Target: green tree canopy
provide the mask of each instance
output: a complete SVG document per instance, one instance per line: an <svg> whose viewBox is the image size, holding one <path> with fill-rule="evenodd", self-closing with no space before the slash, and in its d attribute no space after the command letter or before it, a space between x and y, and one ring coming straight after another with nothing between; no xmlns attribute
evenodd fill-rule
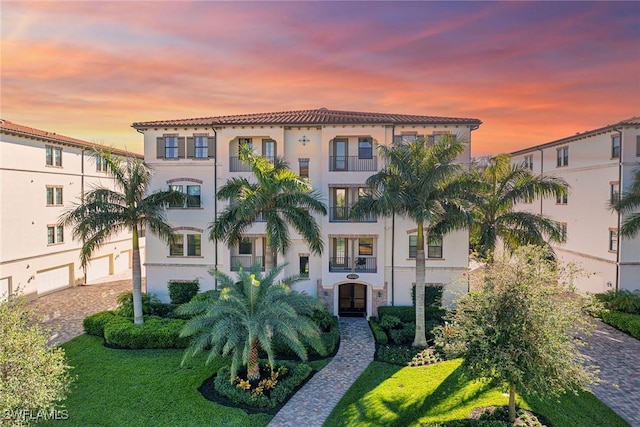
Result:
<svg viewBox="0 0 640 427"><path fill-rule="evenodd" d="M257 221L258 215L263 215L266 222L266 246L271 249L266 253L265 266L267 270L276 264L277 252L285 254L291 244L289 226L297 231L307 243L312 253L322 254L323 244L319 227L313 214L327 215L327 208L321 200L321 194L313 190L310 184L296 175L283 158L277 157L271 162L268 158L254 154L247 145L243 144L240 149L240 159L249 166L255 178L255 182L243 177L230 178L218 191L218 200L229 201L229 206L225 208L210 226L210 239L225 241L229 247L240 243L245 230Z"/></svg>
<svg viewBox="0 0 640 427"><path fill-rule="evenodd" d="M194 316L183 328L180 336L194 336L183 360L205 350L210 352L207 362L217 355L230 355L232 360L231 377L235 376L240 366L247 366L248 380L258 380L260 376L258 360L259 349L266 352L270 365L274 367L274 353L272 342L276 337L295 352L303 360L307 359L306 345L310 345L322 355L325 351L319 328L309 317L318 303L317 299L291 290L290 285L298 281L298 277L290 277L276 283L276 277L284 270L284 265L276 267L262 274L260 265L256 264L249 270L240 270L235 279L219 271L212 271L223 286L219 299L204 301L192 301L178 308L179 313Z"/></svg>
<svg viewBox="0 0 640 427"><path fill-rule="evenodd" d="M612 208L619 212L624 218L622 225L619 232L620 236L628 238L635 238L640 230L640 169L636 169L633 174L633 181L627 192L623 194L619 201L613 204Z"/></svg>
<svg viewBox="0 0 640 427"><path fill-rule="evenodd" d="M414 345L423 347L427 345L424 323L425 265L424 241L431 235L441 236L450 231L466 226L468 218L464 200L464 189L459 178L463 171L462 165L456 163L456 157L465 151L465 144L455 135L444 135L440 141L430 145L426 139L420 139L391 146L382 146L378 147L380 157L385 165L381 170L368 178L366 182L372 189L371 193L359 198L352 208L350 216L354 218L361 218L369 215L386 216L397 214L410 219L416 223L417 231L416 276L416 330Z"/></svg>
<svg viewBox="0 0 640 427"><path fill-rule="evenodd" d="M147 227L153 234L166 241L172 238L172 228L165 220L165 209L168 204L183 203L184 194L174 191L159 191L147 195L148 187L152 177L152 169L140 159L132 156L124 157L115 155L108 151L96 151L92 154L105 165L107 173L114 178L115 189L96 187L84 194L82 199L64 212L59 219L60 224L73 227L73 238L83 242L80 254L82 266L86 266L94 252L108 242L111 237L123 231L129 231L132 235L132 265L134 320L136 324L143 324L141 292L141 267L139 245L139 233Z"/></svg>
<svg viewBox="0 0 640 427"><path fill-rule="evenodd" d="M511 258L497 259L485 278L476 277L478 291L470 292L458 301L455 312L449 318L450 323L442 329L436 342L453 357L464 357L463 367L469 376L508 386L511 419L515 419L515 394L517 390L546 397L572 390L586 389L597 380L597 370L579 351L586 342L579 338L589 333L593 326L582 311L583 303L579 297L569 292L571 288L564 282L577 272L563 271L546 251L534 246L525 246L516 250Z"/></svg>

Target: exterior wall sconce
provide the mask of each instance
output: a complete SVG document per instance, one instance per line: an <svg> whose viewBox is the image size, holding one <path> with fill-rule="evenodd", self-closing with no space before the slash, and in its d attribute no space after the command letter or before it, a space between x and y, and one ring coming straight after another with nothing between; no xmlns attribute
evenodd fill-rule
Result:
<svg viewBox="0 0 640 427"><path fill-rule="evenodd" d="M303 136L299 141L300 142L301 142L303 146L306 146L306 143L311 141L304 135Z"/></svg>
<svg viewBox="0 0 640 427"><path fill-rule="evenodd" d="M379 291L377 293L378 298L381 298L382 297L382 293L383 292Z"/></svg>
<svg viewBox="0 0 640 427"><path fill-rule="evenodd" d="M323 292L325 298L326 297L328 296L328 292L326 291Z"/></svg>

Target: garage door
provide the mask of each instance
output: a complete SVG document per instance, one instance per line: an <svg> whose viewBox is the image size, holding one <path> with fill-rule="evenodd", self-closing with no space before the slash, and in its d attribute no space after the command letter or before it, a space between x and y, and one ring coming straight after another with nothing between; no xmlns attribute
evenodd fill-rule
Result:
<svg viewBox="0 0 640 427"><path fill-rule="evenodd" d="M98 279L103 278L109 275L109 265L110 257L104 257L92 260L88 264L86 273L87 275L87 284Z"/></svg>
<svg viewBox="0 0 640 427"><path fill-rule="evenodd" d="M70 286L70 270L69 266L62 267L46 271L37 272L36 277L36 286L38 294L40 294Z"/></svg>
<svg viewBox="0 0 640 427"><path fill-rule="evenodd" d="M2 278L4 279L0 279L0 302L5 301L9 298L8 297L10 290L9 288L10 284L9 278Z"/></svg>

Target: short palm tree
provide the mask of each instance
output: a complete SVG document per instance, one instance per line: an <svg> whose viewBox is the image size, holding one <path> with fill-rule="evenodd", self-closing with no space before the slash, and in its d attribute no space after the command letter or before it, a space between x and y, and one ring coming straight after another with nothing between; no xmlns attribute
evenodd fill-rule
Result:
<svg viewBox="0 0 640 427"><path fill-rule="evenodd" d="M612 205L612 208L619 212L621 214L629 214L629 216L624 219L619 233L621 237L634 238L640 231L640 212L637 211L640 209L640 169L636 169L633 174L633 181L628 191L624 193L618 201Z"/></svg>
<svg viewBox="0 0 640 427"><path fill-rule="evenodd" d="M465 227L467 220L465 205L462 199L463 191L457 178L463 173L462 165L455 163L456 157L464 151L466 145L454 135L447 135L431 146L424 138L388 147L383 145L378 148L380 157L386 162L384 168L368 178L366 182L372 189L371 193L359 198L351 209L351 216L356 219L372 214L378 216L400 215L415 221L417 228L416 277L416 330L413 346L427 346L425 327L424 297L425 293L425 261L424 242L431 235L441 236L450 231Z"/></svg>
<svg viewBox="0 0 640 427"><path fill-rule="evenodd" d="M108 151L95 151L93 155L105 165L107 173L114 178L115 190L98 187L87 192L79 203L76 203L62 214L59 220L60 224L73 227L72 237L83 242L80 254L82 267L86 267L93 253L107 242L111 236L126 230L132 233L132 268L133 290L134 320L135 324L143 324L141 285L141 268L139 244L139 232L147 227L153 234L168 242L172 235L171 226L165 221L165 206L170 203L180 203L184 196L177 191L161 191L146 195L153 170L140 159L132 156L124 157L115 155Z"/></svg>
<svg viewBox="0 0 640 427"><path fill-rule="evenodd" d="M258 216L263 215L266 221L266 241L265 268L270 269L277 263L277 253L286 253L291 243L289 225L300 233L313 254L321 254L323 247L319 226L312 214L327 215L327 208L321 201L321 195L312 189L309 183L299 178L289 167L288 163L281 158L275 158L273 162L265 157L254 154L245 143L240 150L240 159L249 166L255 178L255 183L244 177L231 178L218 191L218 200L227 200L231 203L221 213L210 226L210 240L222 240L229 246L235 246L241 242L244 231L257 221Z"/></svg>
<svg viewBox="0 0 640 427"><path fill-rule="evenodd" d="M517 247L531 244L550 248L546 239L555 242L562 242L565 238L563 230L557 222L541 214L513 210L516 203L529 202L538 197L563 196L568 194L568 186L565 181L559 178L542 175L536 175L522 165L511 165L511 155L501 154L490 159L487 165L477 167L471 170L466 178L467 195L473 204L473 220L470 227L472 245L481 258L486 260L490 265L493 261L495 249L499 240L510 253Z"/></svg>
<svg viewBox="0 0 640 427"><path fill-rule="evenodd" d="M195 316L185 324L180 336L194 336L183 360L205 350L210 352L207 362L217 355L230 355L232 359L231 378L235 376L240 366L247 366L247 379L252 381L260 379L258 354L261 349L267 354L270 366L274 367L274 353L272 342L276 337L290 348L303 360L307 359L306 345L309 345L321 354L325 352L319 328L309 317L318 303L316 299L308 295L290 290L290 285L300 279L293 277L287 278L280 282L276 282L276 277L282 272L284 265L276 267L262 274L260 264L256 264L248 270L239 270L237 280L219 271L211 271L218 279L223 287L219 298L206 301L192 301L178 308L179 313Z"/></svg>

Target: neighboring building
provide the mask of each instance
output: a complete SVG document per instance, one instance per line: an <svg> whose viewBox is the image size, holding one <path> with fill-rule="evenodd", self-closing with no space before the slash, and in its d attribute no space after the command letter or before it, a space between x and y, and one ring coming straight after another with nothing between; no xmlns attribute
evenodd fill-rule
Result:
<svg viewBox="0 0 640 427"><path fill-rule="evenodd" d="M85 272L80 265L80 252L81 242L73 241L71 229L57 225L59 216L76 202L80 201L83 193L98 185L113 189L113 179L106 175L102 164L91 154L91 150L99 145L21 125L0 119L0 201L0 299L17 290L31 299L49 292L94 280L128 270L131 263L131 236L127 232L117 236L95 253ZM120 150L113 150L115 154L131 155Z"/></svg>
<svg viewBox="0 0 640 427"><path fill-rule="evenodd" d="M640 289L640 236L633 239L619 239L617 232L623 218L609 208L611 200L616 200L631 184L632 171L640 166L640 117L634 117L617 123L540 145L513 152L513 162L525 165L535 172L562 178L571 186L568 197L553 199L535 200L530 204L520 204L519 208L546 215L563 224L566 230L566 243L554 246L554 250L561 259L568 262L577 262L590 274L576 280L575 284L581 292L603 292L613 289Z"/></svg>
<svg viewBox="0 0 640 427"><path fill-rule="evenodd" d="M365 180L382 167L375 150L378 145L390 145L395 140L425 136L433 140L446 133L455 133L470 143L471 133L482 123L476 119L337 111L322 109L133 123L133 127L144 135L145 162L155 169L151 191L172 187L200 198L198 203L170 208L167 217L181 239L178 244L170 246L148 234L146 263L148 290L167 300L167 281L198 279L203 290L217 286L208 271L216 267L229 275L238 263L247 266L255 262L262 262L265 249L265 224L258 222L249 229L239 247L227 248L221 241L215 246L208 238L210 224L227 203L215 201L216 190L231 177L250 176L248 169L238 158L239 143L251 143L255 152L268 157L283 156L300 175L308 178L315 189L321 192L330 214L319 219L325 248L322 256L313 256L302 239L292 230L293 244L287 254L278 258L279 263L287 262L286 274L301 273L309 278L295 286L297 290L322 297L335 314L375 314L380 304L411 305L411 286L415 279L415 224L397 217L394 225L390 218L355 222L348 219L349 207L365 189ZM427 282L447 284L446 299L467 289L466 274L468 266L468 234L466 230L452 233L440 241L432 240L427 251ZM460 163L469 163L470 146L460 157Z"/></svg>

